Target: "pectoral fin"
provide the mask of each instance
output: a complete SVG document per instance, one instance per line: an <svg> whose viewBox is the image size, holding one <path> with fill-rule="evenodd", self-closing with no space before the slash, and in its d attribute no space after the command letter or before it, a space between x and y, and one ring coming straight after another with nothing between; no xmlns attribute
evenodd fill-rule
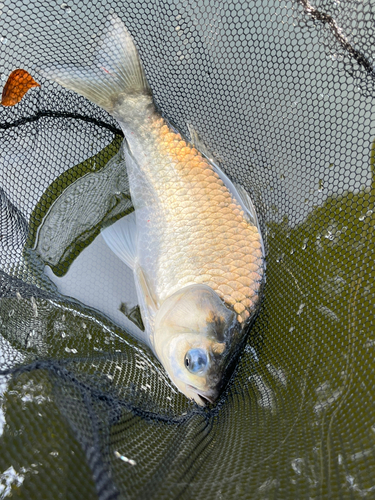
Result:
<svg viewBox="0 0 375 500"><path fill-rule="evenodd" d="M154 338L154 319L158 308L153 294L142 269L139 267L134 271L135 282L140 310L145 330L144 334L147 339L147 343L151 349L155 350L153 336Z"/></svg>
<svg viewBox="0 0 375 500"><path fill-rule="evenodd" d="M155 314L157 312L158 306L155 298L144 274L142 268L138 267L135 274L138 279L138 283L141 290L144 301L145 304L150 311Z"/></svg>

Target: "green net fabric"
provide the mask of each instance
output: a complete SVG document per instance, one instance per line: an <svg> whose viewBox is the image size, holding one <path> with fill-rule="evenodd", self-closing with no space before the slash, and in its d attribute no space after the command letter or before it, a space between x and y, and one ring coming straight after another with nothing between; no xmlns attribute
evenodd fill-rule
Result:
<svg viewBox="0 0 375 500"><path fill-rule="evenodd" d="M369 2L304 1L284 2L145 1L113 2L96 1L56 2L3 0L0 4L0 78L3 85L12 69L25 68L42 86L32 89L18 105L0 111L0 498L87 499L193 499L372 499L375 494L375 382L374 267L375 133L372 117L374 102L374 6ZM202 410L176 391L156 358L131 335L133 324L116 305L137 306L131 272L107 250L99 230L133 210L121 150L122 132L113 118L83 98L41 78L35 70L41 62L84 64L91 56L111 12L120 16L135 39L159 110L186 136L192 123L230 177L246 187L257 209L266 248L266 281L261 308L218 403Z"/></svg>

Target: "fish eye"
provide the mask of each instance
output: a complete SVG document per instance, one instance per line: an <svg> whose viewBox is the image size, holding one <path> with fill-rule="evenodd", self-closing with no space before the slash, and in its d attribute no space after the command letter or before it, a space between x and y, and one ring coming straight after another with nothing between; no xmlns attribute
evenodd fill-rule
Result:
<svg viewBox="0 0 375 500"><path fill-rule="evenodd" d="M196 349L191 349L186 353L184 361L185 366L191 373L195 374L202 373L206 370L208 362L208 358L206 353L203 349L195 348Z"/></svg>

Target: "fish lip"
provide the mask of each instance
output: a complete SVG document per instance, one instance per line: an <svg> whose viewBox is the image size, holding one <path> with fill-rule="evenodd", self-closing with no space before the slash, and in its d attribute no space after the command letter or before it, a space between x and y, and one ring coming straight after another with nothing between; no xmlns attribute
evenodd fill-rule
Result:
<svg viewBox="0 0 375 500"><path fill-rule="evenodd" d="M198 392L194 386L188 385L189 388L194 392L202 399L205 404L208 402L208 403L213 404L217 398L217 391L214 391Z"/></svg>
<svg viewBox="0 0 375 500"><path fill-rule="evenodd" d="M213 404L214 402L215 401L207 396L202 395L201 393L197 393L199 397L203 400L204 403L209 402L207 403Z"/></svg>

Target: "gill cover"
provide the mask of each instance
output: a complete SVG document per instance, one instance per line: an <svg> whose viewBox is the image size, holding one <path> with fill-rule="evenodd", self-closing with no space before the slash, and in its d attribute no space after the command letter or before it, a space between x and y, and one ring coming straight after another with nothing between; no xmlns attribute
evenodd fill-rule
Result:
<svg viewBox="0 0 375 500"><path fill-rule="evenodd" d="M227 308L223 301L220 298L209 286L201 284L199 285L191 285L183 288L166 299L161 306L155 318L155 335L163 337L167 337L181 333L197 333L211 339L221 343L227 339L229 332L233 327L235 323L235 313Z"/></svg>

